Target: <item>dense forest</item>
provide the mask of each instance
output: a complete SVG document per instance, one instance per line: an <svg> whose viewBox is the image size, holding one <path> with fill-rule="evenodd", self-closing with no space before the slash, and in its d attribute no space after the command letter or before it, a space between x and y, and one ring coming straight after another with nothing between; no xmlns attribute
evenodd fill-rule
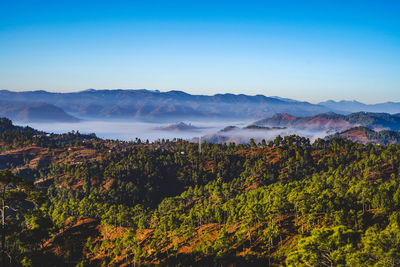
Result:
<svg viewBox="0 0 400 267"><path fill-rule="evenodd" d="M182 140L160 140L153 142L137 139L131 142L98 139L95 135L85 135L75 132L59 135L42 133L29 128L16 128L10 124L0 132L0 178L2 221L1 261L4 266L274 266L400 266L400 145L361 144L340 138L318 139L312 143L306 138L293 135L255 143L253 139L246 145L201 143L201 150L199 145Z"/></svg>

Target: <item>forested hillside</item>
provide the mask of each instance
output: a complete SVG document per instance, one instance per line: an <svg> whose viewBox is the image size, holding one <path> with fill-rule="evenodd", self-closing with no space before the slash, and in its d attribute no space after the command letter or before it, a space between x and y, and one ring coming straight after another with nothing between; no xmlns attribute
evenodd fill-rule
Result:
<svg viewBox="0 0 400 267"><path fill-rule="evenodd" d="M348 139L352 141L364 143L364 144L369 143L389 145L392 144L400 144L400 132L396 131L385 130L379 131L374 131L368 128L359 126L361 127L354 127L342 132L337 133L326 138L330 138L334 137L339 138L344 138Z"/></svg>
<svg viewBox="0 0 400 267"><path fill-rule="evenodd" d="M334 131L341 131L349 129L349 128L361 126L376 130L388 129L397 131L400 130L400 114L377 113L367 112L357 112L346 115L336 114L331 112L329 113L319 114L314 116L304 117L297 117L286 114L277 114L272 117L257 121L254 124L258 126L283 127L291 127L297 129L319 130Z"/></svg>
<svg viewBox="0 0 400 267"><path fill-rule="evenodd" d="M7 265L20 266L277 266L396 266L400 264L400 145L385 145L362 144L334 137L330 140L317 139L313 144L306 138L296 136L278 137L271 141L263 141L257 144L252 139L248 145L202 143L200 152L197 144L181 140L161 140L151 143L137 138L134 143L99 139L94 135L83 135L74 132L62 135L51 135L14 131L12 135L0 135L0 163L13 172L1 171L0 176L6 202L5 243L2 259Z"/></svg>

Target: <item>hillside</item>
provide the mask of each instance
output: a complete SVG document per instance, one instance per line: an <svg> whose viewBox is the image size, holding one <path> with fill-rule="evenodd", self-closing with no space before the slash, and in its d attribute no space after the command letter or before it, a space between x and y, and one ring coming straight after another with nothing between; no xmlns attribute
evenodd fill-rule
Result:
<svg viewBox="0 0 400 267"><path fill-rule="evenodd" d="M28 196L39 196L45 204L37 206L26 206L16 211L25 216L9 216L6 249L12 260L12 266L67 266L79 264L85 266L180 266L318 266L322 263L329 265L365 266L391 264L400 265L400 254L392 253L400 247L400 179L399 175L400 145L382 146L370 144L366 145L334 137L328 140L318 139L312 144L307 138L296 136L278 137L271 142L245 145L203 143L199 154L198 144L184 141L128 142L105 140L73 133L58 135L41 135L26 139L22 132L15 132L12 139L0 137L0 161L17 175L35 181L36 191Z"/></svg>
<svg viewBox="0 0 400 267"><path fill-rule="evenodd" d="M393 144L400 144L400 132L396 131L391 131L383 130L377 132L365 127L360 126L360 127L351 128L345 131L332 135L326 138L331 138L335 137L348 139L354 142L359 142L365 144L369 143L378 144L388 145Z"/></svg>
<svg viewBox="0 0 400 267"><path fill-rule="evenodd" d="M9 119L4 117L0 117L0 134L1 134L6 131L11 131L15 130L22 131L28 128L25 128L13 125L12 121Z"/></svg>
<svg viewBox="0 0 400 267"><path fill-rule="evenodd" d="M6 102L7 97L0 97L2 99L0 102L0 116L7 117L13 120L21 123L32 122L76 122L80 120L68 114L62 109L51 104L47 104L42 102L17 103L13 102Z"/></svg>
<svg viewBox="0 0 400 267"><path fill-rule="evenodd" d="M27 140L31 140L35 137L33 136L40 134L44 134L44 133L34 129L30 127L25 127L17 126L13 125L12 121L7 118L4 118L0 117L0 139L2 142L0 141L0 151L10 148L11 143L15 142L16 143L22 143ZM0 162L0 169L3 168Z"/></svg>
<svg viewBox="0 0 400 267"><path fill-rule="evenodd" d="M353 127L360 126L366 127L377 130L389 129L397 131L400 130L400 114L377 113L365 112L358 112L345 115L331 113L319 114L314 116L304 117L297 117L286 114L278 114L272 117L255 122L254 124L259 126L280 127L290 127L298 129L304 129L316 131L317 130L324 130L329 132L342 131Z"/></svg>
<svg viewBox="0 0 400 267"><path fill-rule="evenodd" d="M189 124L182 122L179 123L173 124L161 127L157 127L156 130L169 131L197 131L203 128L199 127L193 125L189 123Z"/></svg>

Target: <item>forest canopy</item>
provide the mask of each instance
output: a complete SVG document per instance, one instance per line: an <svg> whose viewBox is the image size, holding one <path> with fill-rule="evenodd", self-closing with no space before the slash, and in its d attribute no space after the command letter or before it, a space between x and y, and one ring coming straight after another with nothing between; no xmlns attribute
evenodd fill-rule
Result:
<svg viewBox="0 0 400 267"><path fill-rule="evenodd" d="M196 144L181 140L161 140L149 142L138 139L132 142L99 139L94 135L83 135L75 132L62 135L48 135L29 129L6 129L0 137L0 155L2 199L11 203L4 211L4 242L2 260L6 265L21 266L144 266L153 265L172 266L203 265L290 266L395 266L400 264L400 182L399 175L400 145L365 145L334 137L328 140L319 139L312 143L307 138L296 136L278 137L271 141L251 142L247 145L202 143L201 153Z"/></svg>

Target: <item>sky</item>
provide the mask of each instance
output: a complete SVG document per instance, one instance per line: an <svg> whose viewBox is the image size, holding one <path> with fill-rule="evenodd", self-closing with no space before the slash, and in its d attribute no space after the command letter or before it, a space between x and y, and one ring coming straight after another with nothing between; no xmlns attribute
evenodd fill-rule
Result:
<svg viewBox="0 0 400 267"><path fill-rule="evenodd" d="M104 89L145 89L165 91L180 90L193 94L239 93L286 97L315 103L329 99L338 100L357 100L369 103L400 100L400 1L349 1L334 0L304 1L298 0L252 1L164 0L120 1L50 0L0 0L0 88L16 91L33 90L46 90L56 92L67 92L84 90L89 88Z"/></svg>

